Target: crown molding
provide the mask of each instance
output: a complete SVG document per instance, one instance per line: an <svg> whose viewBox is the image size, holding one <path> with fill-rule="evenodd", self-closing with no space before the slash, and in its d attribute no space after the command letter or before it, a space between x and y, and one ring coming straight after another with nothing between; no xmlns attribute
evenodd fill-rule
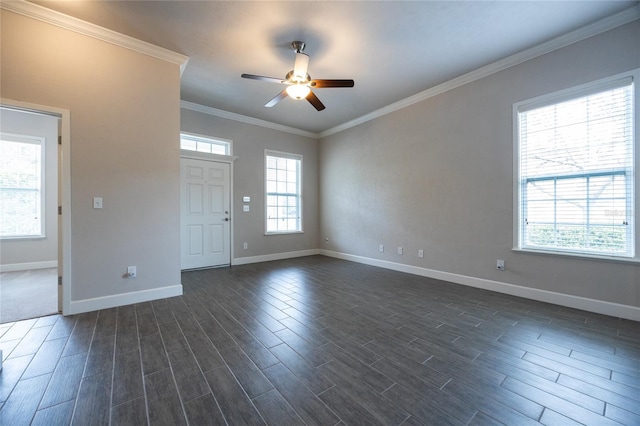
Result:
<svg viewBox="0 0 640 426"><path fill-rule="evenodd" d="M640 6L635 6L621 12L588 25L531 48L525 50L438 85L377 110L319 133L319 138L323 138L348 129L407 107L430 98L522 63L612 29L628 23L640 18Z"/></svg>
<svg viewBox="0 0 640 426"><path fill-rule="evenodd" d="M72 31L103 41L179 65L181 76L186 66L190 57L169 50L99 26L70 16L24 0L13 0L9 1L0 1L0 8L9 11Z"/></svg>
<svg viewBox="0 0 640 426"><path fill-rule="evenodd" d="M288 133L315 139L319 139L319 134L267 121L211 107L186 101L182 100L180 104L181 108L223 118L241 122Z"/></svg>
<svg viewBox="0 0 640 426"><path fill-rule="evenodd" d="M640 18L640 4L611 16L541 44L485 66L379 109L319 133L315 133L206 106L181 100L181 107L211 115L298 135L315 139L320 139L394 112L443 93L567 46L633 21ZM11 0L9 1L0 1L0 8L54 25L141 53L179 65L181 76L190 58L189 57L64 14L23 0Z"/></svg>

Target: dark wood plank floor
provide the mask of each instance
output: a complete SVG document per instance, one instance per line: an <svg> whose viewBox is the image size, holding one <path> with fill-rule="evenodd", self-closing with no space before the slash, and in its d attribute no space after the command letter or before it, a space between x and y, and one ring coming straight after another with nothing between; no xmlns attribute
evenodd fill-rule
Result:
<svg viewBox="0 0 640 426"><path fill-rule="evenodd" d="M183 273L184 296L67 317L52 316L0 325L0 344L5 354L4 369L0 375L0 425L81 425L97 424L126 425L243 425L247 424L306 425L526 425L533 424L640 425L640 323L541 303L315 255L307 258Z"/></svg>

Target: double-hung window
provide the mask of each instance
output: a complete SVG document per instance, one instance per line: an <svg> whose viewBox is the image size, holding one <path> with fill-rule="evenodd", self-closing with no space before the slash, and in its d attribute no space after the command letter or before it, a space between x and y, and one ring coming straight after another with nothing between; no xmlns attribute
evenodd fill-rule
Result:
<svg viewBox="0 0 640 426"><path fill-rule="evenodd" d="M31 238L44 237L44 186L44 138L7 134L2 133L0 137L0 238Z"/></svg>
<svg viewBox="0 0 640 426"><path fill-rule="evenodd" d="M634 78L636 72L535 99L514 105L514 114L516 119L518 216L517 221L517 248L524 250L568 253L577 255L634 258L637 236L634 208L637 188L637 163L634 157L635 134Z"/></svg>
<svg viewBox="0 0 640 426"><path fill-rule="evenodd" d="M294 154L265 150L265 159L266 207L266 234L302 232L302 156Z"/></svg>

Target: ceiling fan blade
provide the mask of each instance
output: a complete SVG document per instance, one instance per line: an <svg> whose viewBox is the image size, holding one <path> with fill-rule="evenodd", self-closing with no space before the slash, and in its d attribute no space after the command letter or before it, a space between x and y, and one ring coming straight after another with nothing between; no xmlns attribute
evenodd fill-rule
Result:
<svg viewBox="0 0 640 426"><path fill-rule="evenodd" d="M315 88L331 88L350 87L354 87L354 80L348 79L315 79L310 81L310 85Z"/></svg>
<svg viewBox="0 0 640 426"><path fill-rule="evenodd" d="M312 91L311 91L306 98L310 104L311 103L316 109L316 110L321 111L325 109L326 108L325 106Z"/></svg>
<svg viewBox="0 0 640 426"><path fill-rule="evenodd" d="M285 84L285 80L284 80L277 78L248 74L242 74L241 77L244 78L257 80L270 82L283 84L284 82Z"/></svg>
<svg viewBox="0 0 640 426"><path fill-rule="evenodd" d="M264 105L269 108L274 106L283 99L287 97L287 93L285 89L281 92Z"/></svg>

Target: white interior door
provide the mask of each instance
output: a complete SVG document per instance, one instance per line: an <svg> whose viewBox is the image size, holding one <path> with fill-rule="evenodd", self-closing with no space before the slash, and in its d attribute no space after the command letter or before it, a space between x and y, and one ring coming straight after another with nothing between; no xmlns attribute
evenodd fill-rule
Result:
<svg viewBox="0 0 640 426"><path fill-rule="evenodd" d="M230 201L229 164L203 160L186 158L181 158L181 269L201 268L225 265L229 265L231 248L230 239Z"/></svg>

